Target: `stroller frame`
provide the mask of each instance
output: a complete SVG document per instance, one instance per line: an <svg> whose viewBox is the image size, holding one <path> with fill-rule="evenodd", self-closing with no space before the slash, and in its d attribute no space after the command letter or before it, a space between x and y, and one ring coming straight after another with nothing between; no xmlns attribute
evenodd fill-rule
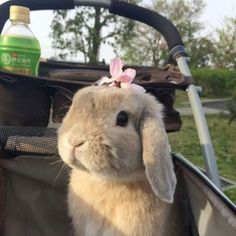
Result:
<svg viewBox="0 0 236 236"><path fill-rule="evenodd" d="M210 135L207 123L200 99L199 98L199 93L202 89L192 84L188 86L186 90L188 95L196 125L200 143L202 148L205 166L207 175L216 186L221 190L221 185L220 181L219 174L216 162L215 154ZM176 28L171 34L173 33L176 40L176 44L173 48L170 41L171 35L168 34L160 28L156 30L158 30L162 33L166 40L170 51L170 59L176 61L180 71L184 76L188 77L192 76L188 66L188 58L185 52L183 44L181 40L179 42L180 36ZM100 1L92 0L74 0L75 6L97 6L109 9L114 1L110 0L104 0ZM172 28L174 27L171 22L170 22L160 15L155 12L155 18L156 22L162 23L164 20L165 27L168 28L168 27ZM127 3L123 3L122 8L127 11L133 11L134 6ZM155 28L157 27L152 24L148 24ZM141 21L138 17L134 20ZM141 9L141 7L134 7ZM149 12L145 10L146 14ZM157 25L158 23L154 24Z"/></svg>
<svg viewBox="0 0 236 236"><path fill-rule="evenodd" d="M67 9L72 9L76 6L96 6L108 9L110 13L122 16L145 23L160 32L164 37L167 43L169 50L169 60L177 63L180 71L185 77L191 77L191 73L188 66L188 57L185 51L184 46L178 31L170 21L157 13L139 6L116 0L99 0L101 1L93 0L59 0L61 1L53 0L44 1L36 0L32 1L26 0L13 0L3 3L0 9L0 14L3 20L0 24L0 30L2 30L4 23L9 18L8 12L10 5L22 5L28 7L32 10ZM201 147L202 149L207 176L221 190L221 185L214 151L208 127L199 96L200 88L191 83L186 89L191 106L196 125ZM142 14L138 13L142 12Z"/></svg>

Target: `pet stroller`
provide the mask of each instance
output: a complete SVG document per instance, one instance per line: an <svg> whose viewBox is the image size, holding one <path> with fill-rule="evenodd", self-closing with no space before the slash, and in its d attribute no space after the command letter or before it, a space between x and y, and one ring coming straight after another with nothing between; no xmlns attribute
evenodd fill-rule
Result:
<svg viewBox="0 0 236 236"><path fill-rule="evenodd" d="M40 76L36 77L0 72L0 170L0 236L23 236L28 235L33 236L72 235L70 220L67 215L66 197L68 178L67 172L62 169L58 174L58 166L52 165L58 161L56 129L48 127L51 105L54 112L52 118L54 122L60 122L66 111L65 105L69 105L69 100L64 98L74 93L78 89L93 83L102 76L108 74L108 67L104 65L88 66L82 64L50 61L40 63ZM111 0L10 0L0 5L0 30L3 26L7 19L10 5L19 5L28 7L32 10L67 9L72 9L76 6L96 6L106 8L112 13L145 23L162 33L167 42L170 51L168 61L170 65L169 69L160 71L154 68L137 67L137 76L135 82L143 86L149 92L155 95L165 105L165 123L167 132L180 130L181 121L179 115L173 108L173 90L178 89L186 90L190 101L198 132L206 167L206 175L180 155L172 154L179 181L177 185L181 188L183 195L183 201L188 219L189 235L211 236L236 235L236 207L220 190L221 186L210 137L198 94L198 89L195 85L188 67L187 58L181 38L176 28L167 20L157 13L144 8L120 1ZM174 69L174 64L178 65L179 71Z"/></svg>

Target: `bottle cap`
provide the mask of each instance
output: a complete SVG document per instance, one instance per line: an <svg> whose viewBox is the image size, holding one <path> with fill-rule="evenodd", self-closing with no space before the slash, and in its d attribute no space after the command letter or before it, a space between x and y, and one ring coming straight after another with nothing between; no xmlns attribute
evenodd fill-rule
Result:
<svg viewBox="0 0 236 236"><path fill-rule="evenodd" d="M11 6L10 9L10 20L13 21L21 21L27 24L31 23L30 22L30 9L25 7L19 6Z"/></svg>

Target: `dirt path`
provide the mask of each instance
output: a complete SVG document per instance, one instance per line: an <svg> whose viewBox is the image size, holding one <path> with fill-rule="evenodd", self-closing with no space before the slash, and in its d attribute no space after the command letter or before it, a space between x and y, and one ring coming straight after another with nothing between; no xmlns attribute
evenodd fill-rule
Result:
<svg viewBox="0 0 236 236"><path fill-rule="evenodd" d="M228 106L230 99L231 98L224 98L220 99L212 99L202 100L202 104L203 108L205 114L219 114L221 113L226 114L230 114L228 110ZM183 106L176 108L180 113L182 115L192 115L192 111L189 103L184 103Z"/></svg>

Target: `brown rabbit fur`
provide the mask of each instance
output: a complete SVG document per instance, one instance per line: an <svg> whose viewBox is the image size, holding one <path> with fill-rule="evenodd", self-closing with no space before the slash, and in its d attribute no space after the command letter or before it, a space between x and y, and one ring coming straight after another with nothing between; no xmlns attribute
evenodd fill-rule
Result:
<svg viewBox="0 0 236 236"><path fill-rule="evenodd" d="M74 96L72 104L59 130L59 152L64 162L72 167L68 197L69 213L72 218L76 236L166 236L185 235L181 213L177 211L176 199L172 205L176 183L176 179L170 154L168 140L162 120L162 107L151 95L114 87L95 86L82 89ZM122 110L125 115L120 113Z"/></svg>

